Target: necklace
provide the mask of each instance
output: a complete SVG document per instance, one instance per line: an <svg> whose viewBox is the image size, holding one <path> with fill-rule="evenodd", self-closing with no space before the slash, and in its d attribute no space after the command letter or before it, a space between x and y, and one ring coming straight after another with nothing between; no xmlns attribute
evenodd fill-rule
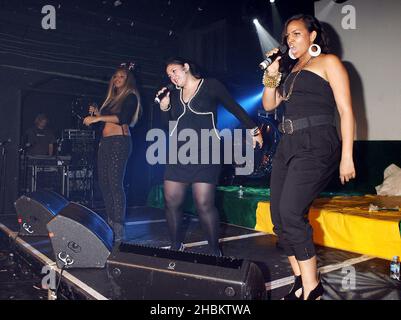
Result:
<svg viewBox="0 0 401 320"><path fill-rule="evenodd" d="M289 77L288 75L286 79L285 80L283 86L283 99L284 101L288 101L289 100L292 93L295 82L296 79L299 74L309 63L311 61L313 57L311 57L304 65L303 67L298 70L294 77L292 82L288 93L286 93L286 83Z"/></svg>

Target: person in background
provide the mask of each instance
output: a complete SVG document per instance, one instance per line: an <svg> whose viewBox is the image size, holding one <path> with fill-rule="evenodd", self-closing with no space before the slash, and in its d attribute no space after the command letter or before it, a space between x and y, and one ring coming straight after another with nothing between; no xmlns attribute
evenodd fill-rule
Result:
<svg viewBox="0 0 401 320"><path fill-rule="evenodd" d="M30 128L26 131L24 141L25 139L26 155L41 155L52 156L54 151L54 144L56 140L55 136L52 131L47 127L49 122L48 118L45 114L41 113L36 116L34 122L34 126Z"/></svg>
<svg viewBox="0 0 401 320"><path fill-rule="evenodd" d="M284 117L280 127L282 135L273 160L270 186L271 190L271 215L275 233L288 258L295 276L294 286L284 299L298 299L313 300L320 299L324 291L317 270L317 261L313 238L313 231L307 217L312 202L326 187L339 167L339 178L343 184L356 176L353 159L354 120L348 74L344 66L338 57L328 53L327 39L318 20L312 16L300 14L289 19L284 26L283 41L289 48L288 53L294 62L285 75L279 72L281 56L277 58L266 70L263 79L264 86L263 103L265 110L270 111L284 104ZM340 143L334 123L335 109L339 112L341 124L341 133L342 143ZM278 51L277 47L266 54L270 56Z"/></svg>

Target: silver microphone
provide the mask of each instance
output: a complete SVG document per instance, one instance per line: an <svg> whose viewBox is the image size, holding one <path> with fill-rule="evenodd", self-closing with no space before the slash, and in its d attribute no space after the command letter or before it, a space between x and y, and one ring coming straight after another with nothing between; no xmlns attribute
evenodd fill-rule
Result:
<svg viewBox="0 0 401 320"><path fill-rule="evenodd" d="M172 83L168 83L166 87L160 94L155 96L154 102L160 104L161 100L167 95L167 93L174 89L175 87Z"/></svg>
<svg viewBox="0 0 401 320"><path fill-rule="evenodd" d="M96 102L93 102L88 105L91 106L97 109L98 109L98 106ZM94 116L95 112L93 111L92 110L89 114L91 115L89 116Z"/></svg>
<svg viewBox="0 0 401 320"><path fill-rule="evenodd" d="M281 56L286 53L287 49L287 46L283 45L280 45L278 51L272 55L268 57L259 64L260 69L263 70L267 69L275 60L277 57Z"/></svg>

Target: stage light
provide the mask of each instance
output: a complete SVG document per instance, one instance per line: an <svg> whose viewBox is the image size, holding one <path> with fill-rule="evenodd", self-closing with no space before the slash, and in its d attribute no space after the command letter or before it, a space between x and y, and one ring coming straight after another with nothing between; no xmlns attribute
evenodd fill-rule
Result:
<svg viewBox="0 0 401 320"><path fill-rule="evenodd" d="M253 114L257 108L261 106L262 97L263 93L263 89L258 88L249 94L249 96L242 97L235 99L248 113ZM217 126L218 130L222 130L225 128L233 129L239 126L240 124L239 120L232 114L224 108L218 108L218 113L217 117L219 120Z"/></svg>
<svg viewBox="0 0 401 320"><path fill-rule="evenodd" d="M270 0L270 3L275 3L275 0Z"/></svg>
<svg viewBox="0 0 401 320"><path fill-rule="evenodd" d="M332 11L336 4L336 2L334 1L328 1L326 5L319 7L321 8L315 9L317 10L315 14L318 16L321 21L325 21L326 18L330 16Z"/></svg>
<svg viewBox="0 0 401 320"><path fill-rule="evenodd" d="M262 55L262 58L264 58L266 52L278 46L278 42L277 41L262 25L257 19L254 19L254 22L258 38L260 43Z"/></svg>
<svg viewBox="0 0 401 320"><path fill-rule="evenodd" d="M260 22L258 20L256 17L255 19L254 17L253 22L255 25Z"/></svg>

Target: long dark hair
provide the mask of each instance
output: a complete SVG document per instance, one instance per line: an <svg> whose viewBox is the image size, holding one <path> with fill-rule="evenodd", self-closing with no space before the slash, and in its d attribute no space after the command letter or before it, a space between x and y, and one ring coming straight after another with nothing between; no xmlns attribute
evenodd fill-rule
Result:
<svg viewBox="0 0 401 320"><path fill-rule="evenodd" d="M321 47L322 53L330 53L329 44L329 40L320 22L313 16L305 14L298 14L289 18L285 23L284 28L282 34L282 44L287 46L287 36L286 36L288 25L293 21L297 21L302 20L305 26L309 33L315 31L317 35L313 43L318 45ZM297 61L298 60L284 59L288 63L283 63L283 69L280 71L286 74L291 70Z"/></svg>
<svg viewBox="0 0 401 320"><path fill-rule="evenodd" d="M183 68L185 64L188 64L189 66L189 71L195 78L200 79L202 78L202 73L198 65L194 62L188 59L187 59L180 57L172 57L168 59L167 59L165 63L165 67L167 68L167 66L174 64L183 66Z"/></svg>
<svg viewBox="0 0 401 320"><path fill-rule="evenodd" d="M283 30L282 37L282 43L286 45L287 43L286 34L288 26L292 21L302 20L304 22L305 26L310 33L314 31L318 34L313 42L321 47L322 53L329 53L329 43L328 38L326 34L319 21L314 16L303 14L298 14L289 18L286 22Z"/></svg>
<svg viewBox="0 0 401 320"><path fill-rule="evenodd" d="M114 112L120 112L122 104L124 100L128 95L132 93L136 95L138 103L137 105L137 109L131 120L130 126L134 127L142 113L141 98L137 86L135 77L133 73L133 70L129 64L124 63L117 67L113 75L110 80L106 99L102 105L101 108L107 107ZM120 71L124 72L127 76L125 84L120 93L117 94L117 91L114 85L114 76Z"/></svg>

